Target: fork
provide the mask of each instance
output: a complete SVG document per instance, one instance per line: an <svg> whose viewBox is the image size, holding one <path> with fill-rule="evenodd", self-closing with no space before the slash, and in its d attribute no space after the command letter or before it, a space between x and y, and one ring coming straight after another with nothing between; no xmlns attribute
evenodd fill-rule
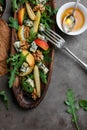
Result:
<svg viewBox="0 0 87 130"><path fill-rule="evenodd" d="M70 55L74 58L77 63L79 63L79 64L83 69L87 70L87 64L86 64L81 60L74 54L65 46L65 41L62 37L52 30L48 28L46 28L44 32L43 30L43 33L47 40L54 44L57 48L62 49L63 49Z"/></svg>

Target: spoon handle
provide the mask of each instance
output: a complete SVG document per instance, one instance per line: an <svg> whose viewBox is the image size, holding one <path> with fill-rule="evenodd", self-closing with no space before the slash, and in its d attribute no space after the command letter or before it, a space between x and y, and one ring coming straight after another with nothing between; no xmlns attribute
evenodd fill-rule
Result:
<svg viewBox="0 0 87 130"><path fill-rule="evenodd" d="M72 56L75 60L75 62L76 60L78 64L79 62L79 64L83 69L87 70L87 64L86 64L81 60L74 54L66 47L64 45L63 50L64 48L66 52Z"/></svg>
<svg viewBox="0 0 87 130"><path fill-rule="evenodd" d="M80 1L81 0L77 0L74 7L72 14L74 14L75 11Z"/></svg>

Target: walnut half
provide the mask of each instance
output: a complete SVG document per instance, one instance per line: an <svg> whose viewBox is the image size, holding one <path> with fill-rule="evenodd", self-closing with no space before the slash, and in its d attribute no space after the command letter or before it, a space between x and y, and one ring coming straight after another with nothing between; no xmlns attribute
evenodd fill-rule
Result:
<svg viewBox="0 0 87 130"><path fill-rule="evenodd" d="M33 11L36 11L40 10L42 14L45 10L45 8L43 4L39 4L37 5L33 8Z"/></svg>
<svg viewBox="0 0 87 130"><path fill-rule="evenodd" d="M44 57L41 51L39 50L38 50L34 53L33 54L33 55L35 59L36 62L38 62L42 61Z"/></svg>

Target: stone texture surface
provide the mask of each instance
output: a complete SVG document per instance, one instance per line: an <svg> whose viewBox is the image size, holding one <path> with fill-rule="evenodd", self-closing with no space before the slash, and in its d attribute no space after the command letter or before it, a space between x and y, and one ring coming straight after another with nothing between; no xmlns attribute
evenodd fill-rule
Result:
<svg viewBox="0 0 87 130"><path fill-rule="evenodd" d="M75 94L77 99L87 99L87 73L70 57L65 53L55 48L55 55L54 64L51 82L49 88L45 97L41 104L36 108L32 110L25 111L18 107L17 103L16 103L12 93L9 89L7 84L8 80L8 75L4 76L0 78L0 90L6 90L7 94L9 98L9 110L7 111L4 106L0 99L0 130L54 130L76 130L76 129L73 123L71 123L71 116L65 112L66 108L68 108L64 105L64 101L66 98L66 92L68 88L72 88ZM65 39L67 43L66 43L69 48L80 58L86 63L87 63L87 31L82 34L78 36L68 36L59 31L58 27L57 29L58 33ZM86 112L81 109L80 109L78 113L79 121L79 125L81 129L82 130L87 130L87 112ZM10 0L8 0L7 3L7 7L4 15L3 17L7 22L11 11ZM59 7L63 4L72 0L56 0L57 3L56 6ZM87 8L87 0L83 0L82 2Z"/></svg>

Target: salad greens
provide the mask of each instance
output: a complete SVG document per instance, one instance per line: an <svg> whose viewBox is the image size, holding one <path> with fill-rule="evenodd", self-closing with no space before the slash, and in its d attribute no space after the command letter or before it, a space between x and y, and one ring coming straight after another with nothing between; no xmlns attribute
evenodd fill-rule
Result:
<svg viewBox="0 0 87 130"><path fill-rule="evenodd" d="M10 21L9 26L10 27L15 29L18 30L19 28L18 20L13 18L14 17L9 17L9 23Z"/></svg>
<svg viewBox="0 0 87 130"><path fill-rule="evenodd" d="M34 89L31 85L28 85L30 84L26 82L24 78L22 81L22 89L26 92L32 93Z"/></svg>
<svg viewBox="0 0 87 130"><path fill-rule="evenodd" d="M11 0L12 9L14 12L17 8L18 10L18 7L17 0Z"/></svg>
<svg viewBox="0 0 87 130"><path fill-rule="evenodd" d="M75 123L77 130L81 130L80 129L78 125L78 122L77 113L76 113L78 109L77 109L75 97L73 92L70 88L67 92L67 100L65 102L66 105L68 106L67 113L71 114L72 118L72 121Z"/></svg>
<svg viewBox="0 0 87 130"><path fill-rule="evenodd" d="M10 61L12 69L9 70L10 72L9 87L10 88L11 88L13 83L15 80L15 76L18 75L18 70L25 60L26 58L27 57L22 55L24 54L20 53L21 54L12 55L8 58L7 63L9 63Z"/></svg>
<svg viewBox="0 0 87 130"><path fill-rule="evenodd" d="M46 84L47 82L47 76L48 75L44 74L44 72L40 71L40 77L43 83Z"/></svg>
<svg viewBox="0 0 87 130"><path fill-rule="evenodd" d="M16 19L12 17L9 18L9 25L10 27L15 29L18 37L17 41L14 41L13 46L14 47L17 54L13 55L8 58L7 63L10 63L11 65L11 69L9 70L10 74L9 83L9 88L11 88L15 80L16 76L18 76L20 77L21 89L26 92L30 94L33 98L33 100L35 100L41 96L37 93L41 93L42 89L39 87L41 87L41 83L47 84L47 79L49 70L48 66L49 68L50 63L52 60L50 57L50 55L52 51L49 44L46 40L47 40L42 31L43 29L45 32L45 27L51 27L51 26L54 22L54 20L52 18L53 16L56 12L56 10L52 10L52 8L45 2L48 2L48 0L41 1L37 0L12 0L12 5L13 11L17 10L17 19ZM38 79L36 82L36 77L38 77ZM25 57L26 54L28 54L26 58Z"/></svg>

